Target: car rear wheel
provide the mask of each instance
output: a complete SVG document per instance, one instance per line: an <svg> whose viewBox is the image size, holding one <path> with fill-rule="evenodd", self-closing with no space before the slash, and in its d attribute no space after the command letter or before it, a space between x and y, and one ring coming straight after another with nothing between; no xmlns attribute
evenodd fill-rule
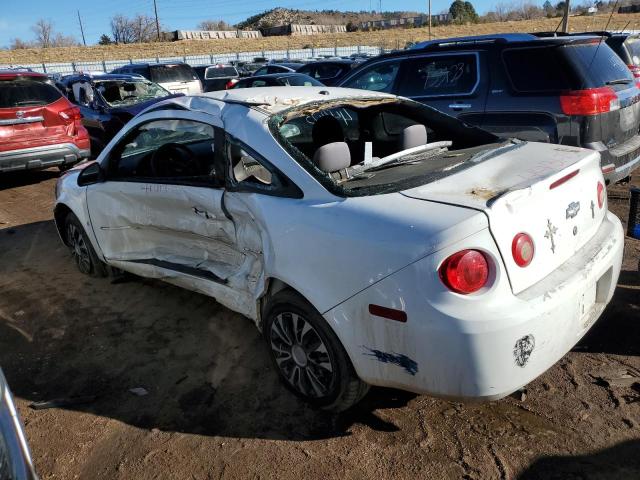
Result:
<svg viewBox="0 0 640 480"><path fill-rule="evenodd" d="M107 274L106 266L97 256L79 220L73 213L69 213L65 220L65 236L66 242L75 263L79 271L84 274L95 277L105 277Z"/></svg>
<svg viewBox="0 0 640 480"><path fill-rule="evenodd" d="M269 302L266 311L264 330L264 335L273 363L285 385L297 395L314 406L333 411L344 411L360 401L370 387L358 378L347 354L337 337L323 318L309 303L296 293L288 290L277 293Z"/></svg>

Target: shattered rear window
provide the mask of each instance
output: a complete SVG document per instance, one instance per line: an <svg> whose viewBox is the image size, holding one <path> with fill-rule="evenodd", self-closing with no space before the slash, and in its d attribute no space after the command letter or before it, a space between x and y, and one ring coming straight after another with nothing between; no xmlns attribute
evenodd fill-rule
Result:
<svg viewBox="0 0 640 480"><path fill-rule="evenodd" d="M486 159L484 153L509 142L504 142L494 135L413 101L394 98L367 98L361 99L323 101L292 108L271 117L269 124L272 134L297 162L333 193L340 196L363 196L395 192L425 184L467 168ZM332 143L347 143L350 166L331 172L322 171L314 160L319 148ZM408 133L416 125L419 131L424 125L428 146L423 142L406 149L406 142L414 137Z"/></svg>

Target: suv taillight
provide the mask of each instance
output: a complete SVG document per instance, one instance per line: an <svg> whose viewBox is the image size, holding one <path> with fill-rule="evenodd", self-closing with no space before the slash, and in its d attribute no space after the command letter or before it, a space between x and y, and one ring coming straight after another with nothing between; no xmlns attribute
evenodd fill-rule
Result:
<svg viewBox="0 0 640 480"><path fill-rule="evenodd" d="M226 88L227 90L233 88L238 81L237 79L232 79L228 81L225 86L225 90Z"/></svg>
<svg viewBox="0 0 640 480"><path fill-rule="evenodd" d="M64 123L70 124L76 121L81 121L81 113L79 108L74 106L70 108L63 110L59 112L59 116L66 122Z"/></svg>
<svg viewBox="0 0 640 480"><path fill-rule="evenodd" d="M63 110L58 113L59 117L63 120L66 125L72 125L69 134L74 136L77 135L79 130L83 128L81 122L82 115L79 107L73 106L73 107Z"/></svg>
<svg viewBox="0 0 640 480"><path fill-rule="evenodd" d="M595 115L616 110L620 108L620 102L616 93L611 87L600 87L571 91L564 93L560 96L561 110L567 115Z"/></svg>
<svg viewBox="0 0 640 480"><path fill-rule="evenodd" d="M483 253L477 250L463 250L448 257L442 264L439 269L439 275L444 285L454 292L462 294L469 294L477 291L487 284L489 273L488 261Z"/></svg>

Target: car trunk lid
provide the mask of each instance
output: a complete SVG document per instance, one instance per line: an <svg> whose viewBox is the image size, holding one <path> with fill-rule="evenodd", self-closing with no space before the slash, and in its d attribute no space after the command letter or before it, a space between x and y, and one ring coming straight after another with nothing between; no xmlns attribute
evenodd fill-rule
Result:
<svg viewBox="0 0 640 480"><path fill-rule="evenodd" d="M533 143L520 143L484 153L495 158L477 158L474 166L428 184L401 192L408 197L457 205L483 211L488 217L491 232L501 253L515 295L531 286L562 265L595 234L605 214L607 201L599 208L597 194L598 182L604 184L597 152L573 147ZM515 235L523 231L533 239L535 252L532 262L526 267L520 267L515 263L512 253L512 243Z"/></svg>

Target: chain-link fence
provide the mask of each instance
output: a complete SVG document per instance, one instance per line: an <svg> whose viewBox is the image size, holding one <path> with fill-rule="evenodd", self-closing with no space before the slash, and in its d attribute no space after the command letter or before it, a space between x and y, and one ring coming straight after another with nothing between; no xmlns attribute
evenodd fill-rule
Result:
<svg viewBox="0 0 640 480"><path fill-rule="evenodd" d="M119 60L83 61L60 63L17 64L11 65L6 64L0 65L0 68L15 67L28 68L38 72L66 74L79 71L88 72L109 72L118 67L131 63L185 62L191 65L203 65L219 63L228 63L232 61L251 61L256 58L279 59L308 59L320 57L343 57L358 53L376 55L384 52L382 48L375 46L350 46L346 47L333 47L260 51L236 53L165 57L156 57Z"/></svg>

